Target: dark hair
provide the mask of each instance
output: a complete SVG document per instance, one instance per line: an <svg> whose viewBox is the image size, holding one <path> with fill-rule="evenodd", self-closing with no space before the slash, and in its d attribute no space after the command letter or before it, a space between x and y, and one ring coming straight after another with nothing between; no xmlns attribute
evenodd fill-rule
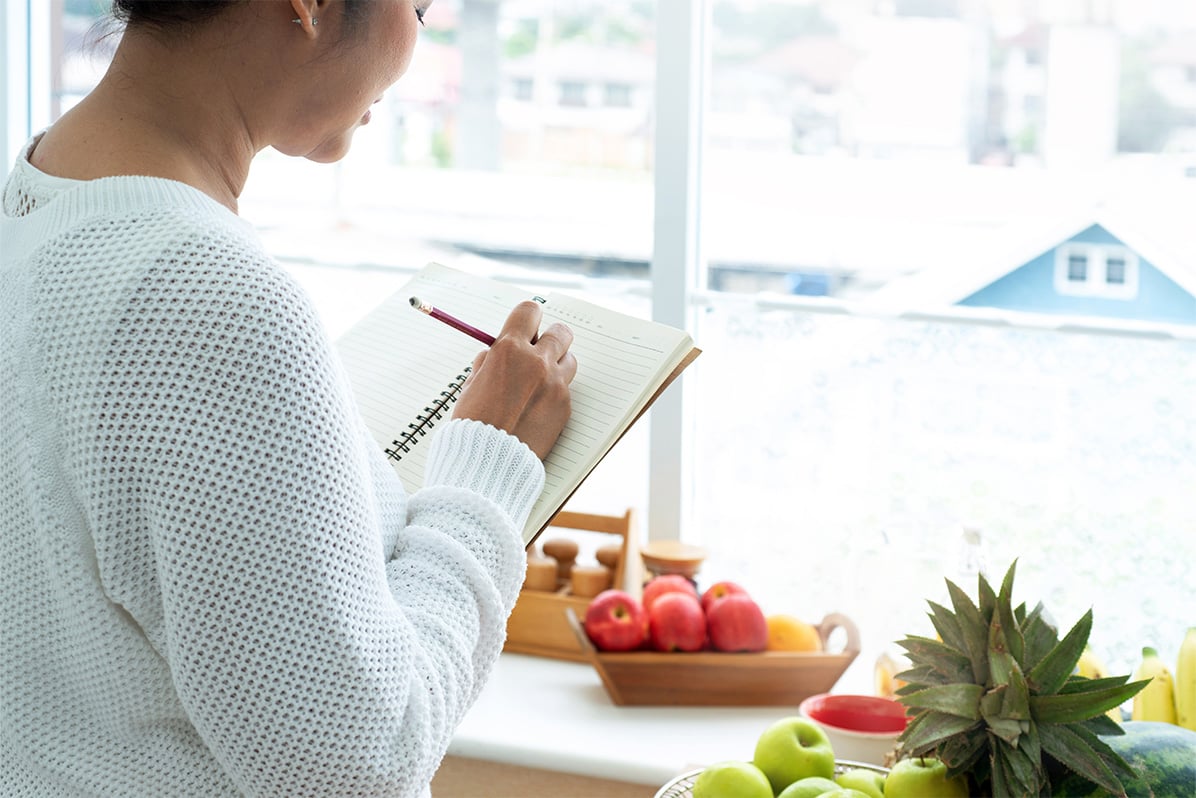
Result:
<svg viewBox="0 0 1196 798"><path fill-rule="evenodd" d="M113 0L112 11L115 18L127 25L155 27L163 30L167 30L190 24L202 22L215 16L233 4L248 0L188 0L184 3L177 0Z"/></svg>
<svg viewBox="0 0 1196 798"><path fill-rule="evenodd" d="M127 26L142 26L155 28L162 31L169 31L204 22L216 16L231 6L251 1L245 0L112 0L112 15ZM345 0L344 5L345 32L351 35L363 21L369 3L363 0Z"/></svg>

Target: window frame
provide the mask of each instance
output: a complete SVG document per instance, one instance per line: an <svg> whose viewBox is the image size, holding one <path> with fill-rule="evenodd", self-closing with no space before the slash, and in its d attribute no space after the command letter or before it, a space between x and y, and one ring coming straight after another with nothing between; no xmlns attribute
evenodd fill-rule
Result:
<svg viewBox="0 0 1196 798"><path fill-rule="evenodd" d="M699 246L701 178L701 154L709 69L709 34L712 0L657 0L657 73L654 189L655 217L650 291L653 319L694 331L696 296L705 289L705 269ZM6 65L5 79L0 81L0 151L11 164L22 144L51 121L52 82L51 65L52 3L41 0L4 0L0 10L0 61ZM683 376L660 398L649 413L648 539L680 539L686 526L685 516L693 491L688 452L692 444L693 418ZM14 64L24 64L24 70L7 68Z"/></svg>
<svg viewBox="0 0 1196 798"><path fill-rule="evenodd" d="M1059 295L1100 299L1130 300L1138 295L1140 265L1138 256L1129 248L1118 245L1073 242L1059 246L1055 253L1055 288ZM1108 278L1108 263L1110 259L1122 261L1122 282L1110 282ZM1086 264L1086 274L1083 280L1072 277L1071 260L1078 257L1083 258Z"/></svg>
<svg viewBox="0 0 1196 798"><path fill-rule="evenodd" d="M53 43L51 34L54 3L35 0L1 0L0 5L0 63L5 64L4 79L0 80L0 155L4 155L6 172L20 148L32 135L50 125L53 99L53 76L50 68ZM45 69L34 70L34 64L46 65Z"/></svg>

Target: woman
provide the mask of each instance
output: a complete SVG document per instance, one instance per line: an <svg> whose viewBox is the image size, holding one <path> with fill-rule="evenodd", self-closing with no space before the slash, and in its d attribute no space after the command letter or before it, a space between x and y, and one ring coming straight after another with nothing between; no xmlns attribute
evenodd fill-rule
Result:
<svg viewBox="0 0 1196 798"><path fill-rule="evenodd" d="M569 384L576 369L569 329L555 324L536 336L541 316L534 302L515 307L494 347L479 355L472 380L430 449L426 487L408 497L360 420L336 356L306 297L266 254L251 229L234 214L253 155L267 146L322 162L340 159L374 103L408 66L425 0L243 0L176 2L116 1L127 28L107 75L90 95L24 149L5 188L0 271L0 386L4 416L0 484L0 794L38 796L423 795L460 719L478 695L496 658L525 567L520 529L543 483L542 462L569 415Z"/></svg>

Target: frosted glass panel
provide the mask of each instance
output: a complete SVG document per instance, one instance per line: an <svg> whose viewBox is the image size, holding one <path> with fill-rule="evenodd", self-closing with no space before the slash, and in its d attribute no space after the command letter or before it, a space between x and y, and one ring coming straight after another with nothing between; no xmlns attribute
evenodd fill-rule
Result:
<svg viewBox="0 0 1196 798"><path fill-rule="evenodd" d="M1196 517L1196 342L1082 334L949 322L915 322L802 312L749 312L726 306L705 313L699 340L706 351L694 372L698 429L697 525L691 537L711 549L703 577L742 579L772 611L793 611L815 620L829 610L845 611L863 627L866 668L884 644L909 632L930 633L925 598L945 599L944 576L956 579L962 568L962 529L972 524L984 537L990 581L998 581L1013 558L1019 558L1016 598L1044 602L1059 623L1069 627L1090 605L1096 614L1092 641L1111 666L1128 673L1148 643L1172 659L1195 607Z"/></svg>

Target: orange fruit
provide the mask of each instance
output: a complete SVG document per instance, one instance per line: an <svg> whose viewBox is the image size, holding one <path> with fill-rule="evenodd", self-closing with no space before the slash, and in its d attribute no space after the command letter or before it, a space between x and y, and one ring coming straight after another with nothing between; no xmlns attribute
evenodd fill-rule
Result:
<svg viewBox="0 0 1196 798"><path fill-rule="evenodd" d="M822 650L822 642L816 627L794 616L786 614L774 614L766 617L766 621L768 633L766 650L781 651L816 652Z"/></svg>

